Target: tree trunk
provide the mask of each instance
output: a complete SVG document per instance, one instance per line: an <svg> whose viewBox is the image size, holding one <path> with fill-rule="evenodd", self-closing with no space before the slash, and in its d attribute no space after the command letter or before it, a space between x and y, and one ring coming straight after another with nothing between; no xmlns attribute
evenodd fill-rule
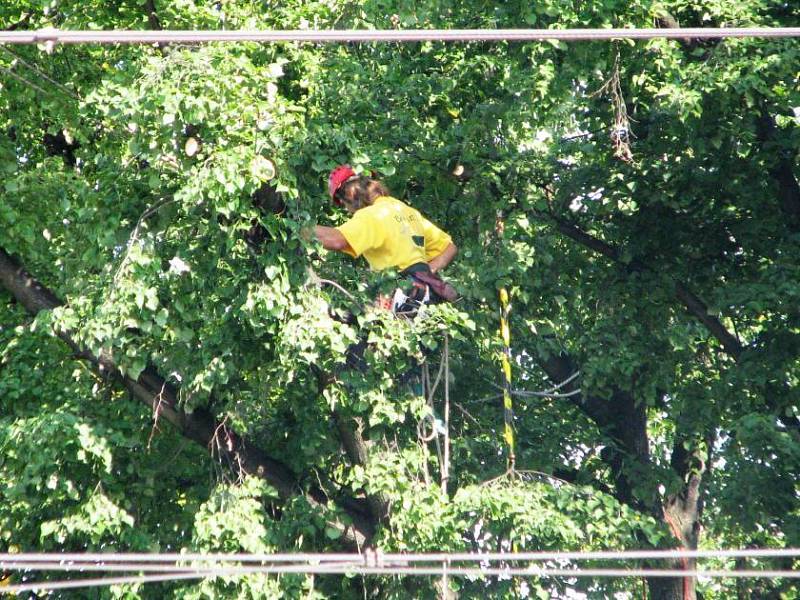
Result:
<svg viewBox="0 0 800 600"><path fill-rule="evenodd" d="M636 496L630 470L625 468L625 462L635 461L642 469L651 465L647 428L647 410L644 402L638 402L630 393L616 388L609 396L600 398L581 394L570 397L572 402L586 414L611 440L600 455L610 469L614 484L611 492L620 501L634 509L661 519L668 527L677 541L679 550L693 550L697 548L699 522L702 506L699 489L707 466L706 457L697 445L691 452L683 443L697 439L695 435L680 429L671 456L671 468L686 483L680 492L664 500L663 507L659 501L653 502ZM653 577L647 580L650 598L660 600L696 600L694 578L675 578ZM562 354L540 363L553 382L563 381L577 368L568 355ZM647 568L677 570L695 570L695 561L691 559L655 560ZM713 446L713 438L705 440L705 448ZM562 391L570 391L571 384Z"/></svg>
<svg viewBox="0 0 800 600"><path fill-rule="evenodd" d="M683 579L656 577L652 577L647 579L649 593L648 598L652 600L696 600L694 579ZM680 568L679 564L674 568Z"/></svg>
<svg viewBox="0 0 800 600"><path fill-rule="evenodd" d="M663 518L672 533L679 542L681 550L696 550L698 543L699 522L702 506L700 495L700 487L706 467L706 462L698 451L690 452L685 451L680 436L674 448L671 462L673 469L682 474L690 473L685 488L679 493L666 499L663 509ZM696 579L691 577L681 578L660 578L654 577L648 579L650 594L654 600L696 600ZM696 559L686 558L662 561L652 567L693 571L696 567Z"/></svg>

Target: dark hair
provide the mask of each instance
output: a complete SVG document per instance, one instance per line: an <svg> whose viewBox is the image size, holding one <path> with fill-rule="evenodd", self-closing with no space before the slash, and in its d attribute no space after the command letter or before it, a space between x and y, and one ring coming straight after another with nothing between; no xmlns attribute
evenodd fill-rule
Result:
<svg viewBox="0 0 800 600"><path fill-rule="evenodd" d="M355 189L355 208L358 209L372 204L376 198L390 195L388 188L381 182L374 178L366 176L361 176L356 179L346 182L340 189L343 194L351 188Z"/></svg>

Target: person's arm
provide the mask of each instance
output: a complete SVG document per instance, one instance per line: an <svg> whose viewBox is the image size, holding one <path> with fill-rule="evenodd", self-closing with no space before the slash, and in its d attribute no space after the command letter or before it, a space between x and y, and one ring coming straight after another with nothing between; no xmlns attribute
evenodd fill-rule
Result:
<svg viewBox="0 0 800 600"><path fill-rule="evenodd" d="M314 229L315 235L325 249L339 251L352 254L353 250L343 235L338 229L331 227L317 225Z"/></svg>
<svg viewBox="0 0 800 600"><path fill-rule="evenodd" d="M432 272L435 273L444 268L450 263L459 251L454 243L450 242L443 252L438 255L428 262L428 264Z"/></svg>
<svg viewBox="0 0 800 600"><path fill-rule="evenodd" d="M449 265L457 253L457 248L449 235L420 214L425 240L425 252L427 262L433 273L435 273Z"/></svg>

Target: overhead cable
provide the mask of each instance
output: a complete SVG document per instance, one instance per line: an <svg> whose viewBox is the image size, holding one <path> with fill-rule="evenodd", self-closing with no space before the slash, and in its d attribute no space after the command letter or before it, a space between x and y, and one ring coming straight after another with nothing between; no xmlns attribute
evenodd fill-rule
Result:
<svg viewBox="0 0 800 600"><path fill-rule="evenodd" d="M544 393L550 393L555 392L569 383L576 379L580 374L580 370L576 370L575 372L566 379L562 381L554 386L544 391Z"/></svg>
<svg viewBox="0 0 800 600"><path fill-rule="evenodd" d="M0 593L16 594L33 591L51 591L64 589L140 583L173 582L185 580L260 574L342 575L347 574L397 576L441 576L445 571L449 576L476 578L491 576L506 577L556 577L577 578L582 577L607 578L648 577L773 578L800 579L800 571L784 570L735 570L627 569L576 569L531 567L519 568L513 567L475 568L451 567L445 563L441 566L427 567L373 567L349 565L293 565L234 567L195 570L153 575L142 575L71 580L67 581L41 581L10 585L0 589Z"/></svg>
<svg viewBox="0 0 800 600"><path fill-rule="evenodd" d="M168 553L164 554L112 553L34 553L0 554L0 567L27 573L46 571L85 572L129 572L137 575L79 579L67 581L25 582L0 588L0 592L19 593L40 590L54 590L138 583L150 583L248 575L297 574L340 575L345 574L411 576L441 576L445 570L448 576L477 578L489 576L582 577L697 577L724 578L800 578L800 570L739 570L711 569L699 570L638 568L624 569L534 566L505 566L522 562L578 560L631 560L675 558L800 558L800 548L763 548L735 550L651 550L572 552L460 553L391 554L372 549L360 554L238 554ZM450 566L454 563L480 562L480 567ZM232 561L246 564L230 565Z"/></svg>
<svg viewBox="0 0 800 600"><path fill-rule="evenodd" d="M675 549L653 550L554 551L504 552L385 553L377 549L361 553L162 553L113 553L109 552L65 553L0 553L0 565L16 561L63 562L77 561L116 562L165 562L206 561L255 562L284 562L355 563L440 562L444 560L459 562L590 560L648 560L686 558L781 558L794 557L800 559L800 548L751 548L747 549L723 549L681 550Z"/></svg>
<svg viewBox="0 0 800 600"><path fill-rule="evenodd" d="M86 43L103 44L115 43L128 44L235 42L304 42L327 43L366 42L411 42L434 41L457 42L494 42L507 41L530 42L551 40L570 41L582 41L624 39L709 39L732 38L777 38L800 37L800 27L747 27L739 28L640 28L560 29L501 29L357 30L239 30L193 31L166 30L152 31L111 30L107 31L41 29L37 30L0 32L0 43L21 44L82 44Z"/></svg>

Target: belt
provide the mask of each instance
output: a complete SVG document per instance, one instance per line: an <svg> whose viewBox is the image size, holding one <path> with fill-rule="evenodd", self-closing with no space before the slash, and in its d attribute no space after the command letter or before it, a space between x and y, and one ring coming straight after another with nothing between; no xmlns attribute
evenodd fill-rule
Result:
<svg viewBox="0 0 800 600"><path fill-rule="evenodd" d="M422 272L431 273L432 271L427 263L422 262L413 264L408 267L400 272L400 275L405 276L410 276L415 273Z"/></svg>

